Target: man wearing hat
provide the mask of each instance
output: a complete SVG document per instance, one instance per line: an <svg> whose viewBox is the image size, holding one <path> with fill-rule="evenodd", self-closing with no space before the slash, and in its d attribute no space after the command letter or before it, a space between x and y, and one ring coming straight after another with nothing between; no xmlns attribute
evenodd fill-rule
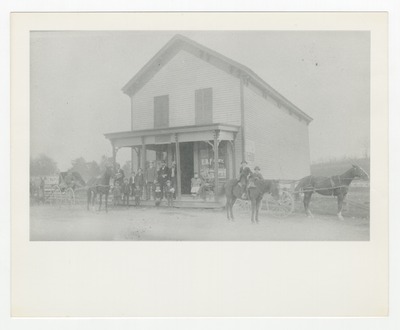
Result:
<svg viewBox="0 0 400 330"><path fill-rule="evenodd" d="M158 171L158 181L160 184L162 199L164 196L164 189L166 182L169 178L169 170L167 166L165 161L163 161L161 165L161 167Z"/></svg>
<svg viewBox="0 0 400 330"><path fill-rule="evenodd" d="M248 191L250 188L254 188L256 187L255 183L260 180L263 180L263 177L261 173L260 174L260 169L257 165L254 169L254 173L253 173L250 175L246 189L247 197L248 195Z"/></svg>
<svg viewBox="0 0 400 330"><path fill-rule="evenodd" d="M253 178L256 180L262 180L264 179L261 173L260 172L260 167L258 166L257 165L254 169Z"/></svg>
<svg viewBox="0 0 400 330"><path fill-rule="evenodd" d="M145 178L146 184L146 199L148 200L150 199L150 195L154 200L154 182L156 181L157 177L157 171L153 161L151 161L149 165L149 168L147 169Z"/></svg>

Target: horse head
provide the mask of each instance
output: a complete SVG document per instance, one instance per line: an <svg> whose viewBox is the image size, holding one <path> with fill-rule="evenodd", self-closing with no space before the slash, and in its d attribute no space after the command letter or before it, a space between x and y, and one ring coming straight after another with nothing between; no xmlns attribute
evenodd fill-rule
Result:
<svg viewBox="0 0 400 330"><path fill-rule="evenodd" d="M111 178L114 178L115 174L114 169L112 165L107 164L104 172L102 176L102 178L107 185L109 184Z"/></svg>
<svg viewBox="0 0 400 330"><path fill-rule="evenodd" d="M358 177L364 179L369 179L369 177L368 173L364 170L358 165L352 164L352 170L354 177Z"/></svg>

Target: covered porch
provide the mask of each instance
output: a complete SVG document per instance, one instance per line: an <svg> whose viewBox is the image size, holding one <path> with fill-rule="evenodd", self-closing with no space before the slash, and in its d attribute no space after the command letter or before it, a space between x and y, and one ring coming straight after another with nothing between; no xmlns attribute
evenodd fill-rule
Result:
<svg viewBox="0 0 400 330"><path fill-rule="evenodd" d="M114 161L120 148L131 148L131 155L137 154L138 162L136 166L146 170L148 161L147 154L149 150L155 151L156 162L166 161L168 168L174 161L176 165L176 196L178 201L185 195L190 194L190 184L195 172L208 182L212 182L214 187L219 187L228 179L236 177L236 150L235 141L239 130L238 126L222 124L210 124L206 125L184 126L109 133L104 135L111 142Z"/></svg>

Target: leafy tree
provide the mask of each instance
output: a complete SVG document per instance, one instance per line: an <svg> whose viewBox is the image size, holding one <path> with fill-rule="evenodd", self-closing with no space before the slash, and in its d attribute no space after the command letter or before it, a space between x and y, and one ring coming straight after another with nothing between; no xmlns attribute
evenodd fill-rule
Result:
<svg viewBox="0 0 400 330"><path fill-rule="evenodd" d="M71 161L72 166L69 170L73 171L74 172L78 172L86 181L89 177L89 169L86 161L82 156Z"/></svg>
<svg viewBox="0 0 400 330"><path fill-rule="evenodd" d="M48 156L44 154L40 154L39 156L35 158L31 158L30 163L30 172L31 176L39 176L54 175L58 170L57 164L53 159Z"/></svg>
<svg viewBox="0 0 400 330"><path fill-rule="evenodd" d="M113 158L111 157L109 157L105 155L104 154L101 158L99 166L100 167L100 171L101 173L105 171L107 163L108 164L112 164L113 162Z"/></svg>
<svg viewBox="0 0 400 330"><path fill-rule="evenodd" d="M88 163L88 170L90 177L97 177L101 172L100 167L96 161L91 161L93 162Z"/></svg>

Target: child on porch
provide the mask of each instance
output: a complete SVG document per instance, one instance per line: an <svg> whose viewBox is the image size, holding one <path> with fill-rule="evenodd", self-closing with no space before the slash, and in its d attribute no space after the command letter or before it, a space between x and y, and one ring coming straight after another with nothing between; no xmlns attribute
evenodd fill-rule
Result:
<svg viewBox="0 0 400 330"><path fill-rule="evenodd" d="M162 196L161 186L159 182L156 179L154 182L155 187L154 194L155 204L157 207L161 204Z"/></svg>
<svg viewBox="0 0 400 330"><path fill-rule="evenodd" d="M165 192L168 206L171 207L173 206L173 202L175 189L172 185L170 180L167 180L165 188L166 191Z"/></svg>

